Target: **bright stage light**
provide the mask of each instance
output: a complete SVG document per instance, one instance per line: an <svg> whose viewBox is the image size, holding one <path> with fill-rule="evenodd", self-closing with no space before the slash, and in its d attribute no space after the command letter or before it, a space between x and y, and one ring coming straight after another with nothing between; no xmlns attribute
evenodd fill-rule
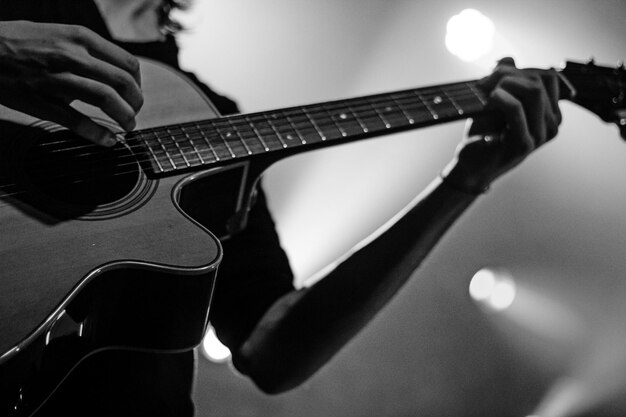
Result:
<svg viewBox="0 0 626 417"><path fill-rule="evenodd" d="M476 301L488 307L493 310L500 311L507 309L513 302L516 296L516 288L515 283L511 274L503 270L486 268L483 268L476 273L472 279L469 286L469 291L472 298Z"/></svg>
<svg viewBox="0 0 626 417"><path fill-rule="evenodd" d="M449 51L464 61L470 62L476 60L490 52L493 46L495 33L495 27L493 22L487 17L478 11L473 9L466 9L454 16L448 22L445 40L446 46Z"/></svg>
<svg viewBox="0 0 626 417"><path fill-rule="evenodd" d="M202 349L203 353L207 358L213 362L219 363L227 361L231 355L230 350L220 342L215 333L214 329L211 327L207 332L204 338L202 345Z"/></svg>

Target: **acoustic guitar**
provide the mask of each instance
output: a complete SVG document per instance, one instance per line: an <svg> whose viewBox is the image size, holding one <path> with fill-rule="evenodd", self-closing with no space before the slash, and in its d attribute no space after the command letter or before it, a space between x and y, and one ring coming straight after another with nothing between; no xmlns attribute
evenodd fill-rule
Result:
<svg viewBox="0 0 626 417"><path fill-rule="evenodd" d="M221 118L206 97L185 76L156 62L141 60L145 104L139 116L137 130L120 136L118 146L106 149L86 142L59 126L0 107L0 416L31 416L83 359L105 349L125 349L158 352L188 351L200 343L207 326L209 306L222 253L220 241L243 229L259 176L273 162L296 153L480 115L485 112L486 96L475 80ZM625 87L625 68L607 68L588 63L568 63L560 72L577 94L569 98L608 121L617 123L626 138ZM79 108L104 124L114 125L102 112L84 105Z"/></svg>

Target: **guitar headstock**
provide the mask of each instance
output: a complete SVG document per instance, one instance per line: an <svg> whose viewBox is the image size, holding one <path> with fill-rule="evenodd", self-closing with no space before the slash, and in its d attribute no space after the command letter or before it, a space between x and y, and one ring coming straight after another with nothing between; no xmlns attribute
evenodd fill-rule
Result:
<svg viewBox="0 0 626 417"><path fill-rule="evenodd" d="M626 69L623 63L613 68L596 65L593 60L586 63L568 62L562 68L561 73L576 90L576 94L571 100L594 113L607 122L616 123L619 127L622 138L626 139Z"/></svg>

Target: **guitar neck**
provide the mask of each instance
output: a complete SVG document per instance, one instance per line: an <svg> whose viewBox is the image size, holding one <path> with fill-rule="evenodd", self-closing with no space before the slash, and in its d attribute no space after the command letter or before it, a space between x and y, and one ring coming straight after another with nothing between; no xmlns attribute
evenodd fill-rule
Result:
<svg viewBox="0 0 626 417"><path fill-rule="evenodd" d="M127 134L126 141L139 148L148 156L149 168L155 175L172 173L182 170L271 153L288 155L300 151L374 137L475 116L484 110L486 98L475 80L327 102L255 113L238 115L137 131Z"/></svg>

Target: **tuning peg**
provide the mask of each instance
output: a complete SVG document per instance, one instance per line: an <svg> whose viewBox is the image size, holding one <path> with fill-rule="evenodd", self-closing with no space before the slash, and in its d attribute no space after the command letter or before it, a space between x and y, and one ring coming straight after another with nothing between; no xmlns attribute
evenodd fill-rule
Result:
<svg viewBox="0 0 626 417"><path fill-rule="evenodd" d="M587 64L591 66L595 65L595 59L594 57L590 57L587 62Z"/></svg>

